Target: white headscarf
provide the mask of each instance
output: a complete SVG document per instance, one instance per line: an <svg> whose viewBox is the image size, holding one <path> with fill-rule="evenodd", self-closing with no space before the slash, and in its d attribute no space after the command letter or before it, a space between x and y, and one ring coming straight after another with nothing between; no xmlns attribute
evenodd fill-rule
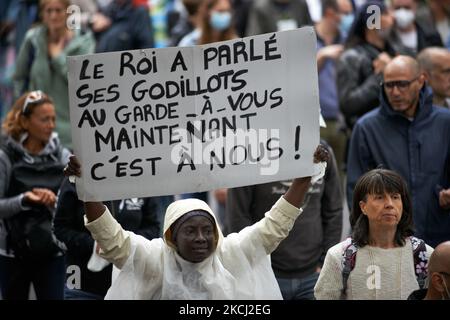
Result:
<svg viewBox="0 0 450 320"><path fill-rule="evenodd" d="M105 299L228 299L282 299L281 294L270 264L270 257L265 251L261 244L261 240L255 226L246 228L238 234L232 234L225 239L218 225L217 219L209 206L203 201L196 199L187 199L174 202L167 208L164 224L164 240L160 239L148 240L140 236L130 233L131 247L130 255L117 278L112 285ZM211 214L216 223L217 247L210 257L199 263L192 263L185 260L176 252L175 246L171 240L171 225L183 215L194 210L203 210Z"/></svg>

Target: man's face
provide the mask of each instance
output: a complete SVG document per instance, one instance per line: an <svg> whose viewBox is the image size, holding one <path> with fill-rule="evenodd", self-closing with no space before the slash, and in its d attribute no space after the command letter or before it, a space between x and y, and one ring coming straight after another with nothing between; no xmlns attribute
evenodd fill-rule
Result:
<svg viewBox="0 0 450 320"><path fill-rule="evenodd" d="M432 89L434 94L439 97L445 98L450 97L450 52L446 53L448 54L443 55L439 55L433 62L433 67L431 71L428 75L428 82Z"/></svg>
<svg viewBox="0 0 450 320"><path fill-rule="evenodd" d="M419 100L419 96L424 80L423 75L421 75L404 64L397 65L386 68L384 75L384 91L393 110L403 113L406 117L413 117Z"/></svg>
<svg viewBox="0 0 450 320"><path fill-rule="evenodd" d="M178 231L176 238L174 242L181 257L190 262L194 262L195 263L203 261L211 255L215 249L216 239L214 224L207 218L203 216L193 216L183 222Z"/></svg>

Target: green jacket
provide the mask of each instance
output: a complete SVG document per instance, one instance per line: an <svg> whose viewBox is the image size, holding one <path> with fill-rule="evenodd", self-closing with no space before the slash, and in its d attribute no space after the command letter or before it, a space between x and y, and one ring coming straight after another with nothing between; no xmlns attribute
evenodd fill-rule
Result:
<svg viewBox="0 0 450 320"><path fill-rule="evenodd" d="M54 58L49 58L47 47L47 34L45 26L38 26L29 30L26 35L16 60L16 68L14 76L14 90L17 98L25 91L40 90L46 93L53 99L57 116L56 130L63 145L69 148L72 148L68 90L68 85L66 57L69 56L93 53L95 46L95 41L91 32L85 32L78 30L74 30L75 34L74 36L64 49L61 54Z"/></svg>

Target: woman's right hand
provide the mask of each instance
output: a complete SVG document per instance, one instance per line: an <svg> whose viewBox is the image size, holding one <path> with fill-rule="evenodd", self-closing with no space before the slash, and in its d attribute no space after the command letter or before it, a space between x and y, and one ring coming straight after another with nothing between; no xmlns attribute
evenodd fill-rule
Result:
<svg viewBox="0 0 450 320"><path fill-rule="evenodd" d="M67 176L76 176L80 177L81 175L81 165L75 155L71 155L69 158L69 162L64 169L64 175Z"/></svg>

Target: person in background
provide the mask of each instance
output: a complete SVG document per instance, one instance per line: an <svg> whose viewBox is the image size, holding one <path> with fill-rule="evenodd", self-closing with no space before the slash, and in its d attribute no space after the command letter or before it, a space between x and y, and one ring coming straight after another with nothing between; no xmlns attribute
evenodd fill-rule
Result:
<svg viewBox="0 0 450 320"><path fill-rule="evenodd" d="M72 148L71 131L69 112L68 81L67 76L68 68L65 60L69 56L93 53L95 42L91 33L82 29L69 29L65 23L68 16L67 9L70 4L70 0L41 0L39 4L39 11L43 23L29 30L26 35L16 60L16 68L14 76L14 89L17 97L25 91L40 89L52 97L56 111L56 115L58 119L56 130L63 145Z"/></svg>
<svg viewBox="0 0 450 320"><path fill-rule="evenodd" d="M253 4L254 0L232 0L232 3L234 15L234 20L237 34L241 37L245 37L250 9Z"/></svg>
<svg viewBox="0 0 450 320"><path fill-rule="evenodd" d="M395 25L393 29L394 34L406 48L410 51L409 54L413 56L417 55L417 53L427 47L434 46L438 46L442 47L443 43L438 32L435 28L428 28L422 25L415 19L417 8L416 0L391 0L391 7L395 21Z"/></svg>
<svg viewBox="0 0 450 320"><path fill-rule="evenodd" d="M419 7L416 13L416 20L422 25L429 29L435 29L439 32L441 39L442 43L450 50L450 0L425 0L426 3Z"/></svg>
<svg viewBox="0 0 450 320"><path fill-rule="evenodd" d="M178 45L182 47L206 44L238 38L233 23L232 16L232 8L230 0L204 0L198 9L198 14L196 18L197 26L195 30L185 36Z"/></svg>
<svg viewBox="0 0 450 320"><path fill-rule="evenodd" d="M154 43L153 29L147 6L134 5L132 0L113 0L109 5L101 9L101 13L110 21L109 25L101 31L95 33L96 41L97 41L95 51L98 52L106 52L130 50L138 49L153 48Z"/></svg>
<svg viewBox="0 0 450 320"><path fill-rule="evenodd" d="M308 6L305 0L254 0L250 8L247 26L246 35L251 36L260 34L294 29L313 24L309 11Z"/></svg>
<svg viewBox="0 0 450 320"><path fill-rule="evenodd" d="M329 143L335 152L337 162L342 180L344 176L344 161L346 145L346 131L344 118L339 108L339 102L336 78L336 61L344 50L343 44L345 35L347 35L353 19L352 7L349 0L322 0L322 18L315 26L317 37L317 61L319 77L319 96L321 113L326 123L326 128L321 127L321 137Z"/></svg>
<svg viewBox="0 0 450 320"><path fill-rule="evenodd" d="M318 278L320 269L328 249L340 241L342 229L342 196L341 185L335 159L331 148L322 139L321 144L325 146L330 156L327 162L324 178L312 183L306 194L302 207L303 213L296 221L287 238L283 240L275 251L271 255L272 266L283 296L284 300L314 300L314 286ZM226 232L238 232L262 219L265 212L269 211L274 202L287 191L292 182L289 180L235 188L229 189L226 208Z"/></svg>
<svg viewBox="0 0 450 320"><path fill-rule="evenodd" d="M174 27L172 28L171 33L171 46L177 46L183 38L185 36L195 30L198 26L198 14L199 8L203 0L183 0L182 2L185 9L186 13L185 15L180 15L178 20Z"/></svg>
<svg viewBox="0 0 450 320"><path fill-rule="evenodd" d="M447 48L431 47L421 51L417 57L417 60L425 77L427 83L431 88L433 92L433 104L439 106L450 108L450 101L448 100L450 97L450 52Z"/></svg>
<svg viewBox="0 0 450 320"><path fill-rule="evenodd" d="M389 39L389 35L394 22L392 17L386 7L378 2L370 1L360 7L356 13L355 18L345 44L345 49L338 59L337 68L337 83L340 109L345 117L346 124L349 129L352 129L358 118L378 105L379 101L379 84L382 78L382 73L386 65L398 51ZM380 21L380 28L368 28L372 13L368 13L368 8L373 5L379 6L381 14Z"/></svg>
<svg viewBox="0 0 450 320"><path fill-rule="evenodd" d="M111 285L112 265L100 266L104 268L87 267L95 250L95 241L85 227L83 218L84 214L83 202L78 199L75 186L66 179L62 183L58 197L58 201L54 221L55 235L66 247L66 265L68 272L66 283L65 300L78 299L103 299ZM159 223L157 218L158 204L155 198L135 198L111 201L105 203L115 218L125 230L129 230L150 240L160 236ZM79 268L80 283L70 283L71 276L70 272L75 266ZM72 290L69 286L73 286Z"/></svg>
<svg viewBox="0 0 450 320"><path fill-rule="evenodd" d="M6 138L0 151L0 286L2 299L27 300L31 282L33 284L37 299L63 299L64 280L65 276L64 258L52 231L52 225L57 192L63 179L63 169L71 152L62 147L57 136L54 132L56 115L54 104L49 96L40 91L34 91L23 95L16 101L3 123L3 128Z"/></svg>
<svg viewBox="0 0 450 320"><path fill-rule="evenodd" d="M379 300L406 299L411 292L426 285L427 271L426 261L433 250L421 240L413 237L413 208L405 181L400 175L393 171L382 169L374 169L364 174L358 181L354 190L350 221L352 229L352 237L336 245L328 250L322 270L314 290L316 299L339 299L350 300L354 299L373 300ZM416 248L422 248L418 256L420 260L414 261Z"/></svg>

